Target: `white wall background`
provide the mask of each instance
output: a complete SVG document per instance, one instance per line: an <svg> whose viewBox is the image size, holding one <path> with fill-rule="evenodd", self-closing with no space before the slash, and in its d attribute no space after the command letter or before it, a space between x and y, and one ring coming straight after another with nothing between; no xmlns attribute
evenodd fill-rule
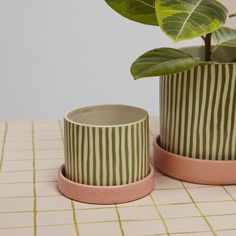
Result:
<svg viewBox="0 0 236 236"><path fill-rule="evenodd" d="M159 28L139 24L126 20L111 10L102 0L0 0L0 120L60 119L66 111L74 107L94 104L121 103L140 106L146 109L153 115L157 115L159 110L158 101L158 79L145 79L138 81L133 80L129 71L130 64L141 54L146 51L157 47L170 46L179 47L185 45L193 45L201 43L201 39L175 45L164 35L160 32Z"/></svg>

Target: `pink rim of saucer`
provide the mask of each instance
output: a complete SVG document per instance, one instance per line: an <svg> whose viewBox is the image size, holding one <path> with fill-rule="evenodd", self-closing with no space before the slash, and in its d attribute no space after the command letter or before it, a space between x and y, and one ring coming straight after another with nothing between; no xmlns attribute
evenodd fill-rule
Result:
<svg viewBox="0 0 236 236"><path fill-rule="evenodd" d="M149 175L140 181L134 182L134 183L116 186L99 186L87 185L74 182L68 179L64 175L64 164L59 168L58 175L58 188L61 193L65 196L76 201L93 204L111 204L124 203L136 200L144 197L149 194L153 190L154 186L154 172L155 174L154 168L150 165L150 171Z"/></svg>
<svg viewBox="0 0 236 236"><path fill-rule="evenodd" d="M200 184L215 185L225 185L236 184L236 161L225 161L203 160L195 159L175 154L167 151L160 147L160 138L159 136L154 139L153 146L154 167L164 174L174 178L188 182Z"/></svg>

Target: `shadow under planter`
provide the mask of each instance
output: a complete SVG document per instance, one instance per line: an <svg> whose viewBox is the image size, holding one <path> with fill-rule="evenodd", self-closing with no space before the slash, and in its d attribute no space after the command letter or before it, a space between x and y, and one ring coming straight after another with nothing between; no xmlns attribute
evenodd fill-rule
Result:
<svg viewBox="0 0 236 236"><path fill-rule="evenodd" d="M142 198L151 192L154 186L154 169L150 166L149 147L149 117L147 112L139 108L123 105L102 105L81 108L70 111L65 115L64 122L65 165L60 168L58 174L58 187L61 193L74 200L88 203L99 204L107 204L122 203Z"/></svg>

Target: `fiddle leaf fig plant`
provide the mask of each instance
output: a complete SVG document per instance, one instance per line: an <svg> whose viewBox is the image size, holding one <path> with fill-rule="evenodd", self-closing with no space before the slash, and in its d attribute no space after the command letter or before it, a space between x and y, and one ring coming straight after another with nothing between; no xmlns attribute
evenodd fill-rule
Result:
<svg viewBox="0 0 236 236"><path fill-rule="evenodd" d="M205 47L205 59L203 60L178 49L166 48L155 49L145 53L136 60L131 67L131 72L134 78L137 79L177 73L189 70L199 64L209 63L213 63L214 53L220 46L236 48L236 30L224 26L229 17L236 17L236 14L230 14L225 6L216 0L105 0L106 3L114 10L121 15L133 21L158 27L170 38L175 42L193 39L198 37L202 37Z"/></svg>
<svg viewBox="0 0 236 236"><path fill-rule="evenodd" d="M232 47L236 48L236 30L226 27L222 27L211 35L213 35L213 38L217 45L225 46L230 47Z"/></svg>
<svg viewBox="0 0 236 236"><path fill-rule="evenodd" d="M175 73L177 71L182 72L190 69L195 66L200 62L200 58L193 58L191 55L184 52L180 50L169 48L161 48L159 49L155 49L148 52L144 54L134 62L131 68L131 72L135 78L133 79L137 79L145 77L152 77L154 73L157 76Z"/></svg>
<svg viewBox="0 0 236 236"><path fill-rule="evenodd" d="M151 0L121 0L123 1L115 0L109 0L111 1L106 1L110 6L110 7L116 11L121 15L131 20L141 23L149 25L158 25L155 8L155 1Z"/></svg>

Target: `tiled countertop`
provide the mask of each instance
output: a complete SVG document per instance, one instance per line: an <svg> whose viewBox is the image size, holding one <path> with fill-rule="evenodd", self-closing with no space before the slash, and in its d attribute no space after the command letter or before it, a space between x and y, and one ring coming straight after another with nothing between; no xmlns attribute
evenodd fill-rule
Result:
<svg viewBox="0 0 236 236"><path fill-rule="evenodd" d="M90 236L149 235L183 235L190 236L225 235L236 235L236 186L205 186L192 184L174 180L160 174L156 172L156 186L152 194L140 200L127 204L103 206L78 203L67 199L58 192L56 186L57 170L63 162L63 129L61 121L51 121L45 122L35 121L33 122L14 122L0 123L0 236ZM152 118L150 124L151 140L158 131L157 124L157 119Z"/></svg>

